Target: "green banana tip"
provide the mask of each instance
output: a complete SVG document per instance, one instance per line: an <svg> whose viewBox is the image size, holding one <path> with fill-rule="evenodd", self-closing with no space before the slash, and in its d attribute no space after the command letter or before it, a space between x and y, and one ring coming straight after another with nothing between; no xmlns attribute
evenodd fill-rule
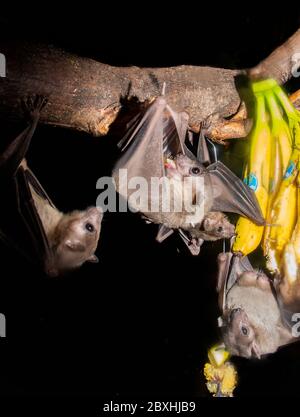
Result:
<svg viewBox="0 0 300 417"><path fill-rule="evenodd" d="M270 90L278 86L278 84L276 80L272 79L269 79L265 80L252 82L251 86L254 94L263 92L267 90Z"/></svg>

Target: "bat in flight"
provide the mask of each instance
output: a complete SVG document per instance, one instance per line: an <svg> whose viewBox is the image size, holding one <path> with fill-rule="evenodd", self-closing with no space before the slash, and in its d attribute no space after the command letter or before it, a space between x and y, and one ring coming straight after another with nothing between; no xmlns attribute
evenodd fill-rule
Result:
<svg viewBox="0 0 300 417"><path fill-rule="evenodd" d="M231 354L248 358L260 358L265 355L275 352L279 347L299 340L299 334L293 332L293 327L296 323L293 319L293 313L299 311L300 305L300 282L295 283L293 289L284 276L271 279L264 273L253 268L247 257L243 257L227 252L218 255L218 281L217 288L219 299L219 306L222 315L219 322L225 345Z"/></svg>
<svg viewBox="0 0 300 417"><path fill-rule="evenodd" d="M98 262L95 252L98 243L103 213L97 208L91 207L83 211L75 211L65 214L56 208L39 182L28 166L25 157L40 116L41 111L47 101L41 96L29 97L25 103L25 110L29 119L29 124L14 140L10 142L0 154L0 184L3 197L0 207L0 239L9 246L14 248L32 262L38 265L48 276L57 276L79 267L86 261Z"/></svg>
<svg viewBox="0 0 300 417"><path fill-rule="evenodd" d="M199 253L201 244L205 240L214 240L226 237L231 237L235 231L223 212L232 212L247 217L258 224L265 224L254 192L219 160L211 164L203 137L196 157L185 144L189 137L188 124L189 117L186 112L175 113L168 104L163 96L155 99L146 110L135 118L123 139L118 143L121 150L121 156L114 168L113 173L117 191L127 200L131 209L141 212L147 220L160 225L157 240L162 241L177 229L193 255ZM141 187L138 191L133 187L128 186L141 178L146 182L149 187ZM153 191L153 179L162 181L159 193ZM122 176L126 171L126 178Z"/></svg>

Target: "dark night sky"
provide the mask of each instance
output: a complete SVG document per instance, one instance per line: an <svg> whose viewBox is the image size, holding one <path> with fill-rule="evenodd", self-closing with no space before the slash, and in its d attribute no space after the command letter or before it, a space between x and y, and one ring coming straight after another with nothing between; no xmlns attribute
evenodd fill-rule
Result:
<svg viewBox="0 0 300 417"><path fill-rule="evenodd" d="M1 276L0 311L6 313L8 324L8 337L0 341L1 362L0 393L25 394L91 395L95 397L123 395L151 397L156 394L162 396L208 396L200 370L206 358L206 348L218 338L215 322L217 316L215 286L215 256L221 249L221 243L207 244L198 258L191 258L183 249L178 254L176 237L159 246L154 240L156 228L145 224L138 216L127 214L111 214L105 218L99 252L100 264L83 267L81 271L59 280L47 279L1 246ZM273 14L244 7L234 15L231 9L216 4L209 9L197 11L192 8L163 11L154 9L141 11L138 19L130 15L130 1L117 12L101 7L72 13L38 9L35 14L0 15L0 35L5 38L26 39L50 43L81 55L117 65L133 65L156 66L187 64L232 67L247 67L255 64L296 30L300 24L300 11L276 10ZM97 195L95 185L98 176L109 174L115 155L115 138L92 139L84 135L53 128L39 127L31 146L28 157L32 168L58 207L64 210L93 204ZM300 370L299 345L294 345L261 362L236 361L240 377L236 396L296 394Z"/></svg>

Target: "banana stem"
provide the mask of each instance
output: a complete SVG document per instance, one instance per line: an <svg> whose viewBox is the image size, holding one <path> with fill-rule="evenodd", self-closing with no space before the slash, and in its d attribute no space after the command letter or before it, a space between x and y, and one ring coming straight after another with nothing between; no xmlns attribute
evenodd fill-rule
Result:
<svg viewBox="0 0 300 417"><path fill-rule="evenodd" d="M288 117L295 120L299 121L299 116L298 112L295 108L290 101L288 97L282 89L281 87L277 86L273 88L273 90L280 102Z"/></svg>
<svg viewBox="0 0 300 417"><path fill-rule="evenodd" d="M267 122L266 112L265 105L265 100L263 94L259 93L257 93L255 94L256 102L256 120L257 124L263 122Z"/></svg>
<svg viewBox="0 0 300 417"><path fill-rule="evenodd" d="M265 95L267 102L269 110L271 114L272 121L277 121L282 120L282 114L272 91L273 90L268 90Z"/></svg>

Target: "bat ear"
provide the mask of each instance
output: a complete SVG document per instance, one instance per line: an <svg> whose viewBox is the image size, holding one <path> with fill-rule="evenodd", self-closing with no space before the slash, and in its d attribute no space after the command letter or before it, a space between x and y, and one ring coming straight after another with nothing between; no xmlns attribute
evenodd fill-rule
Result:
<svg viewBox="0 0 300 417"><path fill-rule="evenodd" d="M293 342L298 340L298 338L293 336L290 330L284 326L280 324L277 327L280 339L280 346L282 346Z"/></svg>
<svg viewBox="0 0 300 417"><path fill-rule="evenodd" d="M209 231L211 230L211 226L214 222L213 220L208 217L206 217L203 221L203 226L204 230Z"/></svg>
<svg viewBox="0 0 300 417"><path fill-rule="evenodd" d="M88 261L86 262L96 263L100 262L99 261L98 257L94 254L86 260Z"/></svg>
<svg viewBox="0 0 300 417"><path fill-rule="evenodd" d="M84 252L86 248L85 247L80 241L76 240L73 240L69 239L65 241L66 248L67 246L70 250L78 252Z"/></svg>
<svg viewBox="0 0 300 417"><path fill-rule="evenodd" d="M253 341L251 345L251 356L253 356L257 358L258 359L262 358L261 357L261 353L259 348L256 342Z"/></svg>

